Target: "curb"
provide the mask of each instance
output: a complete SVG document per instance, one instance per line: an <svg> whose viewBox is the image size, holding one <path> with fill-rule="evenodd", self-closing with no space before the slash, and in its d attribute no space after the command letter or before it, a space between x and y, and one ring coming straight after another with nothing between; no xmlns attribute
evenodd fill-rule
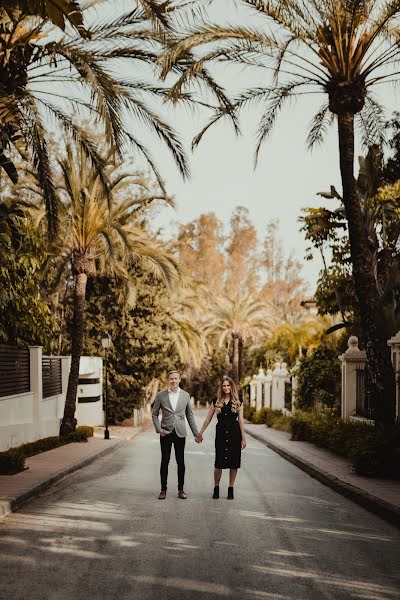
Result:
<svg viewBox="0 0 400 600"><path fill-rule="evenodd" d="M343 482L329 473L318 468L307 461L283 449L278 445L265 439L260 435L246 430L247 434L259 441L284 458L311 476L330 488L379 516L394 525L400 528L400 509L397 507L350 484Z"/></svg>
<svg viewBox="0 0 400 600"><path fill-rule="evenodd" d="M104 456L125 445L144 431L148 427L145 426L130 438L124 438L109 447L105 447L92 455L84 458L73 464L57 472L48 478L40 482L30 489L16 497L11 497L4 500L0 500L0 520L7 515L18 510L23 505L31 499L37 496L67 476L94 462L97 459Z"/></svg>

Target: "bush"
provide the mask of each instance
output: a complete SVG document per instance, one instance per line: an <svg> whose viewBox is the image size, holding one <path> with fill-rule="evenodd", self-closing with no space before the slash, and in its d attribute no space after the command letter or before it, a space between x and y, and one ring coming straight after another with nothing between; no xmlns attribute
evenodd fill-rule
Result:
<svg viewBox="0 0 400 600"><path fill-rule="evenodd" d="M283 414L282 410L271 409L263 406L260 410L256 411L254 407L247 407L247 412L245 407L244 416L250 421L255 424L263 424L273 428L285 431L290 431L290 425L291 417Z"/></svg>
<svg viewBox="0 0 400 600"><path fill-rule="evenodd" d="M339 419L327 414L319 414L296 412L291 421L292 440L303 440L311 442L352 460L354 469L357 474L373 477L391 477L400 478L400 425L396 425L391 432L379 433L370 423Z"/></svg>
<svg viewBox="0 0 400 600"><path fill-rule="evenodd" d="M244 418L249 419L247 420L252 421L253 416L256 411L256 409L248 404L245 404L244 406L243 415L244 413Z"/></svg>
<svg viewBox="0 0 400 600"><path fill-rule="evenodd" d="M35 455L64 445L70 443L77 443L87 442L87 438L93 435L93 428L88 426L82 426L77 428L74 432L62 437L58 436L53 436L45 438L16 447L0 453L0 474L5 475L15 474L23 470L25 466L25 459Z"/></svg>
<svg viewBox="0 0 400 600"><path fill-rule="evenodd" d="M25 457L23 453L20 448L14 448L0 453L0 475L10 475L15 474L24 470L25 466Z"/></svg>
<svg viewBox="0 0 400 600"><path fill-rule="evenodd" d="M326 407L332 408L339 393L340 379L340 363L335 351L320 345L310 356L306 356L301 359L298 371L298 380L296 392L296 407L301 410L312 410L317 402Z"/></svg>
<svg viewBox="0 0 400 600"><path fill-rule="evenodd" d="M79 426L76 428L76 432L83 432L86 437L86 438L93 437L94 433L94 428L91 426L83 425L85 426Z"/></svg>

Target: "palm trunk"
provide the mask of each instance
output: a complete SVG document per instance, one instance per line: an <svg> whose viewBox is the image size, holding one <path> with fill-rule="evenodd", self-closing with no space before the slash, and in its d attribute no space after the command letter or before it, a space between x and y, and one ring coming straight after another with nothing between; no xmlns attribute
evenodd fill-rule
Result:
<svg viewBox="0 0 400 600"><path fill-rule="evenodd" d="M238 368L238 382L242 381L243 373L243 340L241 337L239 340L239 349Z"/></svg>
<svg viewBox="0 0 400 600"><path fill-rule="evenodd" d="M385 424L395 421L395 378L389 350L382 325L382 312L377 283L371 267L372 259L367 233L356 189L354 175L354 115L350 113L343 113L338 115L340 166L343 190L343 197L348 225L353 276L360 319L365 339L365 345L370 385L369 393L374 407L377 424Z"/></svg>
<svg viewBox="0 0 400 600"><path fill-rule="evenodd" d="M87 273L78 273L75 278L74 301L74 311L72 333L71 365L68 382L64 413L60 429L60 435L65 435L74 431L77 423L75 416L77 389L78 385L80 360L83 344L85 299L87 279Z"/></svg>
<svg viewBox="0 0 400 600"><path fill-rule="evenodd" d="M232 377L235 383L238 384L239 380L239 338L234 336L233 341L233 348L232 369Z"/></svg>

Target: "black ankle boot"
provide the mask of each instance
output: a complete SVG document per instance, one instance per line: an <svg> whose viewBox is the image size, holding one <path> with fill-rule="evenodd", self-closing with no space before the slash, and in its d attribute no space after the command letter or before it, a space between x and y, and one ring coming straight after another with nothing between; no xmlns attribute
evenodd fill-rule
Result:
<svg viewBox="0 0 400 600"><path fill-rule="evenodd" d="M228 487L228 494L227 499L229 499L233 500L234 498L234 490L233 492L234 488L232 487Z"/></svg>
<svg viewBox="0 0 400 600"><path fill-rule="evenodd" d="M219 486L215 486L214 489L213 495L213 499L218 499L219 497Z"/></svg>

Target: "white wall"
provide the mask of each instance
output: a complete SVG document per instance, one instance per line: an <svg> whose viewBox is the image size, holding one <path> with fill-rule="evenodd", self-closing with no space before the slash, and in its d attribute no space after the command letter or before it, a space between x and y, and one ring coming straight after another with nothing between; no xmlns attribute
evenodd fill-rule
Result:
<svg viewBox="0 0 400 600"><path fill-rule="evenodd" d="M30 347L30 392L22 394L0 397L0 451L1 451L46 437L59 435L60 420L63 414L71 360L69 356L61 357L62 373L62 393L48 398L43 398L42 391L42 347ZM76 417L79 425L101 425L103 420L102 401L102 357L81 357L80 370L80 378L91 379L100 379L100 384L78 385L78 397L100 396L100 400L96 402L84 403L77 403Z"/></svg>

